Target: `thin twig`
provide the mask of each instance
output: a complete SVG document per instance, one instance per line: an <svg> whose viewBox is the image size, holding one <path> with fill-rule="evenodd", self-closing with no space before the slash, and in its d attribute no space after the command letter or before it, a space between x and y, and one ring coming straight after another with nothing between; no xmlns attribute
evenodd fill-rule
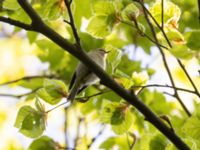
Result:
<svg viewBox="0 0 200 150"><path fill-rule="evenodd" d="M80 102L85 102L89 100L90 98L101 95L108 92L111 92L111 90L107 90L107 91L98 92L98 93L88 96L84 97L80 97L74 98ZM45 112L48 113L56 109L56 108L60 108L59 107L64 105L70 102L68 101L66 101L58 105L47 111ZM67 96L62 96L65 97Z"/></svg>
<svg viewBox="0 0 200 150"><path fill-rule="evenodd" d="M155 42L157 41L155 41L149 36L145 33L140 30L139 28L128 22L121 20L120 21L120 22L130 26L137 29L139 34L142 36L146 37L148 40L155 44L157 44L161 47L167 49L169 49L167 47L158 43Z"/></svg>
<svg viewBox="0 0 200 150"><path fill-rule="evenodd" d="M166 34L164 30L164 28L163 23L161 27L156 20L149 11L146 7L145 8L144 6L145 10L152 19L156 25L160 30L164 36L164 37L166 40L170 48L172 48L172 45ZM193 87L196 92L196 93L200 98L200 94L190 76L182 63L179 59L176 59L179 65L182 69L189 80ZM163 22L164 17L164 15L162 20ZM162 12L163 10L165 8L162 8ZM200 6L200 2L199 0L199 4ZM163 4L162 4L160 5L165 5Z"/></svg>
<svg viewBox="0 0 200 150"><path fill-rule="evenodd" d="M59 107L64 105L70 102L68 101L66 101L62 103L46 111L46 113L48 113L56 109L56 108L60 108Z"/></svg>
<svg viewBox="0 0 200 150"><path fill-rule="evenodd" d="M102 91L89 96L83 97L79 97L75 99L78 100L80 102L85 102L89 100L90 98L98 96L106 93L111 92L111 90L104 90L106 91Z"/></svg>
<svg viewBox="0 0 200 150"><path fill-rule="evenodd" d="M129 131L129 135L133 138L133 141L130 147L130 150L132 150L137 140L137 138L135 134L134 133L130 133Z"/></svg>
<svg viewBox="0 0 200 150"><path fill-rule="evenodd" d="M76 40L76 43L78 47L78 49L82 50L80 40L80 38L77 31L74 20L73 15L71 9L72 0L68 1L70 0L64 0L66 7L67 8L70 21L64 21L66 22L71 26L75 40Z"/></svg>
<svg viewBox="0 0 200 150"><path fill-rule="evenodd" d="M195 91L195 94L199 96L200 98L200 94L197 88L189 74L185 68L185 67L179 59L177 59L178 62L185 74L189 80Z"/></svg>
<svg viewBox="0 0 200 150"><path fill-rule="evenodd" d="M145 6L144 8L145 10L148 15L149 15L156 25L160 30L162 33L164 37L167 42L167 43L171 48L172 46L165 32L164 33L164 28L162 28L153 16ZM141 6L142 4L143 6L143 4L139 2ZM168 48L167 47L167 49L168 49Z"/></svg>
<svg viewBox="0 0 200 150"><path fill-rule="evenodd" d="M24 77L14 80L3 83L0 84L0 86L6 85L18 82L22 80L28 80L42 78L57 78L53 75L40 75L36 76L28 76Z"/></svg>
<svg viewBox="0 0 200 150"><path fill-rule="evenodd" d="M161 0L161 27L163 30L164 24L164 0Z"/></svg>
<svg viewBox="0 0 200 150"><path fill-rule="evenodd" d="M171 72L167 63L166 57L161 47L157 43L159 43L157 38L155 30L148 16L148 14L143 3L139 1L139 2L141 5L142 6L145 18L152 32L152 36L153 34L154 40L157 42L155 43L161 54L163 61L165 67L171 82L172 86L175 87L175 83L172 76ZM177 90L174 90L174 94L182 107L184 109L188 116L191 116L191 114L185 105L180 98L178 93Z"/></svg>
<svg viewBox="0 0 200 150"><path fill-rule="evenodd" d="M162 93L170 96L174 98L175 98L177 97L173 94L166 92L164 92Z"/></svg>
<svg viewBox="0 0 200 150"><path fill-rule="evenodd" d="M38 89L35 89L27 93L22 94L18 95L8 94L0 93L0 96L5 97L9 97L20 98L26 96L27 96L34 93L39 89L41 88L36 88Z"/></svg>
<svg viewBox="0 0 200 150"><path fill-rule="evenodd" d="M81 124L84 120L85 119L80 117L78 118L77 131L76 129L77 133L76 131L76 137L74 141L74 148L76 148L78 144L78 141L80 137L80 132Z"/></svg>
<svg viewBox="0 0 200 150"><path fill-rule="evenodd" d="M67 118L68 120L67 114L68 116L68 110L69 106L68 106L64 108L64 130L65 144L66 148L69 144L68 141L68 133L67 128L68 130L68 125Z"/></svg>
<svg viewBox="0 0 200 150"><path fill-rule="evenodd" d="M99 130L98 134L94 137L92 138L91 143L87 146L89 150L91 147L98 138L102 135L104 130L105 130L105 126L103 125L102 129Z"/></svg>
<svg viewBox="0 0 200 150"><path fill-rule="evenodd" d="M198 94L196 92L191 90L177 87L172 87L174 86L166 85L154 84L150 84L148 85L142 86L132 86L132 88L140 88L141 87L143 90L143 88L154 87L159 87L168 88L175 89L180 91L189 92L187 93Z"/></svg>

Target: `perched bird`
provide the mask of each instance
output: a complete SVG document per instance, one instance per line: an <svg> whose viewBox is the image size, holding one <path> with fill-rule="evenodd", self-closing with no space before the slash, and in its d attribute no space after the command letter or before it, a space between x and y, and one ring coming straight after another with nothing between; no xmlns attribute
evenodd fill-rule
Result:
<svg viewBox="0 0 200 150"><path fill-rule="evenodd" d="M80 62L77 67L74 74L73 74L69 87L70 93L67 99L69 100L67 101L73 101L76 95L78 94L87 87L87 86L92 85L98 82L99 80L99 78L90 70L91 69L87 67L81 62ZM106 64L106 55L108 52L103 49L99 48L99 49L94 50L87 53L90 58L94 61L102 68L105 70Z"/></svg>

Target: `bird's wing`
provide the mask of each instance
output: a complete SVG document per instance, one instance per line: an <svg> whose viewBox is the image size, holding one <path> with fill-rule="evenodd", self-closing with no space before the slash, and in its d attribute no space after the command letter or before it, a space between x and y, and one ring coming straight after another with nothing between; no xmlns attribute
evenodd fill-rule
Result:
<svg viewBox="0 0 200 150"><path fill-rule="evenodd" d="M76 73L75 71L71 79L69 86L69 91L71 89L74 84L76 77Z"/></svg>

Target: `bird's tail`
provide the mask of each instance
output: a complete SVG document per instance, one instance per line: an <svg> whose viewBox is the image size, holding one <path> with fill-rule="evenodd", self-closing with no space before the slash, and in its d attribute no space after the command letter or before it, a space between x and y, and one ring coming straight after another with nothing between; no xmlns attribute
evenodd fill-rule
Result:
<svg viewBox="0 0 200 150"><path fill-rule="evenodd" d="M67 100L73 102L73 100L74 100L78 90L78 87L76 83L72 88L72 90L70 92L69 97L68 95Z"/></svg>

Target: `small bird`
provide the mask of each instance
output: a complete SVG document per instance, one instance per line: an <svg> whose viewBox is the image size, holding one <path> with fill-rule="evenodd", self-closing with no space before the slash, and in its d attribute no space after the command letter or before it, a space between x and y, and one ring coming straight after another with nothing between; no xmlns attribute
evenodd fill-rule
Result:
<svg viewBox="0 0 200 150"><path fill-rule="evenodd" d="M70 93L67 99L72 102L77 94L78 94L83 90L90 85L92 85L98 82L99 80L99 78L90 70L91 69L87 67L81 62L80 62L77 67L74 74L73 74L69 87ZM100 49L96 49L87 53L90 58L98 64L101 68L105 70L106 64L106 55L108 52L103 49L99 48Z"/></svg>

